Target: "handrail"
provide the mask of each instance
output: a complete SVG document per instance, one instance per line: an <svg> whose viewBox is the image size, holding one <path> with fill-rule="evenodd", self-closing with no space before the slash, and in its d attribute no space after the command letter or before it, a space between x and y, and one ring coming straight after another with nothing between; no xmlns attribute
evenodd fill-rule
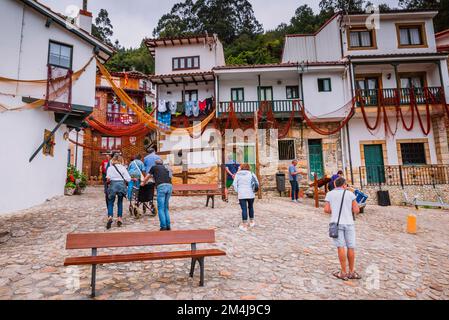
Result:
<svg viewBox="0 0 449 320"><path fill-rule="evenodd" d="M259 110L260 106L265 103L271 104L274 113L290 112L293 111L293 107L295 104L295 111L299 111L300 104L293 102L296 100L274 100L270 101L235 101L231 102L231 101L220 102L218 109L218 113L228 113L231 103L232 103L235 113L253 113Z"/></svg>
<svg viewBox="0 0 449 320"><path fill-rule="evenodd" d="M356 89L356 94L358 98L363 100L365 106L379 106L382 101L382 105L393 106L397 105L397 98L400 97L400 105L410 105L412 93L413 94L418 104L440 104L445 102L444 94L442 87L426 87L420 88L414 87L416 88L403 88L399 89L395 88L373 89Z"/></svg>

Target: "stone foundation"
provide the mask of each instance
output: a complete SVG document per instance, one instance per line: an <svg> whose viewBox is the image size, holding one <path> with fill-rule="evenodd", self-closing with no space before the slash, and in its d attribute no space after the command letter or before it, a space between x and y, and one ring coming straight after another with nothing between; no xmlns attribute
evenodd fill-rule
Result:
<svg viewBox="0 0 449 320"><path fill-rule="evenodd" d="M445 185L429 186L405 186L404 189L399 186L383 186L382 189L384 191L389 191L391 201L391 205L398 206L404 205L405 200L404 195L406 191L409 201L413 200L415 196L419 196L419 200L437 202L438 200L438 195L442 197L442 198L445 203L449 203L449 185ZM368 204L373 205L378 205L377 192L379 191L379 187L364 187L362 192L369 195Z"/></svg>

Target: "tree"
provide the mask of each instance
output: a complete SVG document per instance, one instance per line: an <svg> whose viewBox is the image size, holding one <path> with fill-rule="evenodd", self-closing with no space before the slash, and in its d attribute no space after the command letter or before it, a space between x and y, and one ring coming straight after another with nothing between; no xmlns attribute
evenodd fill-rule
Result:
<svg viewBox="0 0 449 320"><path fill-rule="evenodd" d="M399 0L399 6L403 8L410 9L429 9L438 10L438 14L434 20L435 30L437 32L439 32L449 28L449 0Z"/></svg>
<svg viewBox="0 0 449 320"><path fill-rule="evenodd" d="M331 12L333 13L341 11L351 12L355 12L362 11L364 7L365 1L366 0L321 0L319 6L322 11L327 12Z"/></svg>
<svg viewBox="0 0 449 320"><path fill-rule="evenodd" d="M289 33L313 33L319 27L320 21L319 17L315 15L312 9L306 4L299 7L295 12L295 16L290 20L290 25L287 29Z"/></svg>
<svg viewBox="0 0 449 320"><path fill-rule="evenodd" d="M110 59L106 65L109 71L114 72L118 72L135 70L146 74L150 74L154 73L154 60L144 43L142 42L141 46L135 49L131 48L127 49L121 47L114 56Z"/></svg>
<svg viewBox="0 0 449 320"><path fill-rule="evenodd" d="M92 34L100 40L110 45L112 45L111 38L113 34L113 27L107 10L103 9L101 9L96 19L95 18L95 23L92 27Z"/></svg>
<svg viewBox="0 0 449 320"><path fill-rule="evenodd" d="M224 43L229 44L243 34L247 34L253 36L263 32L262 27L255 17L252 6L248 0L198 0L194 3L193 0L187 0L181 3L175 4L169 13L162 16L153 32L153 36L166 37L171 37L202 33L217 34Z"/></svg>

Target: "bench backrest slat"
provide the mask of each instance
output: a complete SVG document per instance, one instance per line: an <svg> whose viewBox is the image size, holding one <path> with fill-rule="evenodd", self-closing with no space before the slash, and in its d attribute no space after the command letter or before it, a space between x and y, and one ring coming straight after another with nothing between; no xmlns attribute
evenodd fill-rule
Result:
<svg viewBox="0 0 449 320"><path fill-rule="evenodd" d="M197 243L215 243L215 230L198 230L194 231L181 231L159 232L140 232L118 233L101 233L79 234L67 234L66 249L80 249L103 248L137 247L147 246L168 245L188 244Z"/></svg>
<svg viewBox="0 0 449 320"><path fill-rule="evenodd" d="M185 191L215 191L220 190L220 188L218 184L208 184L204 185L198 184L182 184L180 185L175 185L173 186L173 190L174 192Z"/></svg>

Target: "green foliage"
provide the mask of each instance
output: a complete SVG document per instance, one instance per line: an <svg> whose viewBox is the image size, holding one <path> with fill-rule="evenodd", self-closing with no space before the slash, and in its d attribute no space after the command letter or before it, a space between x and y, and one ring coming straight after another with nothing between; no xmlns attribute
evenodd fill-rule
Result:
<svg viewBox="0 0 449 320"><path fill-rule="evenodd" d="M134 69L141 72L146 74L150 74L154 73L154 59L150 54L144 43L142 42L141 46L135 49L131 48L130 49L120 48L114 56L110 59L106 65L109 71L114 72L121 72L124 70L129 71Z"/></svg>
<svg viewBox="0 0 449 320"><path fill-rule="evenodd" d="M445 30L449 28L449 0L399 0L399 6L403 8L410 9L432 9L440 11L434 20L435 31L438 32Z"/></svg>
<svg viewBox="0 0 449 320"><path fill-rule="evenodd" d="M263 32L262 26L256 19L252 6L248 0L199 0L195 1L189 0L174 5L170 13L163 15L153 33L154 36L163 37L174 37L205 33L216 34L226 44L230 44L237 38L242 35L255 35Z"/></svg>
<svg viewBox="0 0 449 320"><path fill-rule="evenodd" d="M103 9L101 9L96 19L95 18L95 23L92 27L92 35L96 37L102 41L112 46L112 43L110 39L112 37L113 33L113 27L107 10Z"/></svg>
<svg viewBox="0 0 449 320"><path fill-rule="evenodd" d="M78 187L82 189L86 188L87 184L87 177L84 173L80 172L77 168L71 165L70 164L67 168L66 188L70 188L74 189Z"/></svg>

